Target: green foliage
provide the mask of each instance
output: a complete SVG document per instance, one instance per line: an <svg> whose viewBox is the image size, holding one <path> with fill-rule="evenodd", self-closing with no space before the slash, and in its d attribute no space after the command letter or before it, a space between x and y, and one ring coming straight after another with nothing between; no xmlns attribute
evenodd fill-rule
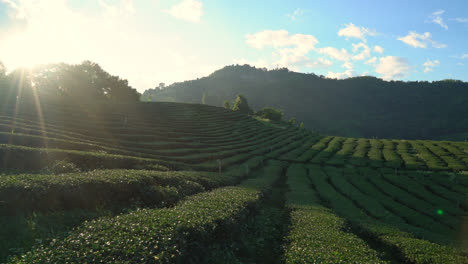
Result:
<svg viewBox="0 0 468 264"><path fill-rule="evenodd" d="M137 170L97 170L84 173L75 173L56 175L23 175L1 176L0 181L0 198L5 204L0 208L0 212L11 214L55 211L60 210L81 209L94 210L101 208L120 209L133 206L158 206L172 204L182 197L202 191L206 188L212 188L220 183L211 179L209 173L186 172L182 171L178 172L141 171Z"/></svg>
<svg viewBox="0 0 468 264"><path fill-rule="evenodd" d="M34 102L36 95L42 102L58 100L66 100L70 103L76 103L84 101L91 102L100 102L104 101L117 102L135 102L139 101L140 95L135 89L129 86L128 81L117 76L113 76L105 71L96 63L89 61L83 61L81 64L71 65L63 63L37 66L30 70L20 69L15 69L6 77L8 81L4 85L0 91L1 103L15 103L17 96L20 100L25 101ZM2 66L0 64L0 76ZM34 82L34 86L30 85Z"/></svg>
<svg viewBox="0 0 468 264"><path fill-rule="evenodd" d="M222 107L226 109L231 109L231 108L230 104L228 100L225 100L223 103Z"/></svg>
<svg viewBox="0 0 468 264"><path fill-rule="evenodd" d="M360 170L348 169L342 172L336 168L327 168L323 170L319 167L308 166L308 177L311 181L321 200L339 214L347 218L350 222L351 231L364 238L380 245L388 258L399 257L398 262L431 263L437 262L444 263L463 263L467 261L462 252L455 247L443 246L426 240L430 240L439 243L449 243L451 234L455 234L447 226L456 227L460 225L459 221L452 217L442 218L436 214L435 208L430 205L439 199L427 191L419 193L418 189L423 190L421 183L403 179L407 182L400 182L401 177L392 176L394 170L386 170L392 174L385 174L385 180L380 177L378 172L367 168ZM451 210L451 214L458 215L456 207L445 202L446 210ZM395 248L402 253L398 257L395 253ZM385 249L389 244L393 249L389 248Z"/></svg>
<svg viewBox="0 0 468 264"><path fill-rule="evenodd" d="M297 118L293 117L291 118L290 118L289 122L288 120L289 125L295 125L296 121L296 119Z"/></svg>
<svg viewBox="0 0 468 264"><path fill-rule="evenodd" d="M45 261L50 262L143 262L193 262L203 256L205 250L213 241L222 242L229 239L243 228L242 223L249 219L249 215L260 201L261 191L271 185L278 178L273 174L247 180L238 187L228 187L217 189L211 192L198 194L188 198L177 206L172 208L153 210L144 209L115 217L99 219L85 223L63 239L54 241L49 244L40 244L33 250L19 258L14 259L11 263L41 263Z"/></svg>
<svg viewBox="0 0 468 264"><path fill-rule="evenodd" d="M280 178L280 181L275 182L272 189L264 192L257 211L247 219L242 224L242 231L235 233L231 230L229 236L230 240L224 240L222 244L218 242L205 248L206 255L198 263L281 263L282 257L282 242L284 234L288 228L288 219L289 211L284 205L284 193L285 187L283 183L284 178ZM283 171L285 164L277 161L270 161L261 169L255 172L255 179L267 176L268 178L273 179L280 177Z"/></svg>
<svg viewBox="0 0 468 264"><path fill-rule="evenodd" d="M328 145L311 159L310 162L313 163L323 164L324 163L330 158L338 151L342 148L342 144L345 139L346 138L338 137L334 137L329 143L328 141ZM316 147L320 147L318 146L313 146Z"/></svg>
<svg viewBox="0 0 468 264"><path fill-rule="evenodd" d="M304 122L301 122L299 127L300 129L304 129Z"/></svg>
<svg viewBox="0 0 468 264"><path fill-rule="evenodd" d="M342 148L338 151L336 153L333 157L326 161L327 164L338 166L342 166L346 164L351 155L352 155L357 144L357 140L353 138L347 138L343 143L343 144Z"/></svg>
<svg viewBox="0 0 468 264"><path fill-rule="evenodd" d="M253 110L249 107L248 102L245 96L238 94L233 106L232 110L235 111L237 111L243 114L252 114L253 112Z"/></svg>
<svg viewBox="0 0 468 264"><path fill-rule="evenodd" d="M298 157L298 161L308 161L312 158L318 153L320 152L327 147L328 143L329 142L334 138L330 136L325 136L327 137L321 137L319 141L318 142L314 140L314 144L309 148L311 149L306 150L303 154Z"/></svg>
<svg viewBox="0 0 468 264"><path fill-rule="evenodd" d="M66 160L57 160L53 162L43 170L45 173L60 174L65 173L80 172L80 170L74 163L65 161Z"/></svg>
<svg viewBox="0 0 468 264"><path fill-rule="evenodd" d="M273 121L277 121L278 122L282 120L284 113L280 110L270 107L264 107L264 108L257 112L256 115L261 117L264 118L269 119Z"/></svg>
<svg viewBox="0 0 468 264"><path fill-rule="evenodd" d="M3 215L0 218L0 225L3 227L0 230L0 237L5 238L0 240L0 262L5 263L9 255L20 255L25 253L31 249L39 240L42 243L50 243L56 239L60 239L67 235L67 232L71 231L73 227L79 226L82 222L91 220L100 217L113 215L110 211L104 210L95 211L77 210L69 210L44 214L42 213L36 213L28 215L17 215L13 216Z"/></svg>
<svg viewBox="0 0 468 264"><path fill-rule="evenodd" d="M4 144L0 144L0 168L21 169L28 171L38 171L42 170L58 160L66 160L72 163L81 170L90 170L102 168L117 168L128 169L149 168L163 170L166 168L159 165L166 162L156 160L136 157L101 153L70 150L50 149L33 148Z"/></svg>
<svg viewBox="0 0 468 264"><path fill-rule="evenodd" d="M288 168L288 184L291 190L288 194L287 204L294 210L291 213L291 223L292 227L287 239L289 242L285 251L286 263L312 263L316 262L331 263L387 263L379 258L379 253L372 249L362 240L354 234L346 232L345 221L335 215L329 210L319 205L315 193L309 186L305 167L298 165L293 165Z"/></svg>
<svg viewBox="0 0 468 264"><path fill-rule="evenodd" d="M0 224L5 227L0 236L15 238L0 242L0 262L6 261L6 254L16 255L15 262L130 262L231 263L282 262L298 263L316 261L329 262L464 263L466 258L452 244L468 206L465 196L468 184L467 173L461 173L468 164L468 144L461 142L448 142L351 138L313 134L282 122L276 122L202 104L164 103L67 105L45 103L39 116L35 104L0 105L0 199ZM291 165L286 172L290 190L287 194L288 207L282 205L286 165ZM216 98L210 94L209 103ZM291 230L287 235L280 230Z"/></svg>

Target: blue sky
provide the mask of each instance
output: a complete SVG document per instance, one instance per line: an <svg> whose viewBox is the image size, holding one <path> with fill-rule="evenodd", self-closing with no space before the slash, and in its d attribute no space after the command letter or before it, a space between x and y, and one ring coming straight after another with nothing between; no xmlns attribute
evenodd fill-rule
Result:
<svg viewBox="0 0 468 264"><path fill-rule="evenodd" d="M106 70L129 80L130 84L141 91L155 86L161 82L171 83L205 76L226 65L245 63L265 68L287 67L291 70L302 72L312 72L332 78L344 78L363 75L370 75L389 80L437 80L450 78L468 81L468 1L270 1L170 0L118 0L81 1L61 0L0 0L0 59L10 69L22 66L54 62L78 63L84 60L91 60L100 64Z"/></svg>

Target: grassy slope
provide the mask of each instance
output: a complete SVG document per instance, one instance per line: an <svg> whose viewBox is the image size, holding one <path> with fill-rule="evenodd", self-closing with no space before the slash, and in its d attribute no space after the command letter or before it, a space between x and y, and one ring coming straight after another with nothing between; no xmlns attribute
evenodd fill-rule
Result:
<svg viewBox="0 0 468 264"><path fill-rule="evenodd" d="M281 160L285 164L292 165L288 171L288 179L291 190L287 202L293 210L290 215L290 234L265 235L272 227L257 228L267 215L279 215L284 223L283 203L254 203L259 207L257 219L246 223L238 237L229 238L231 245L218 245L232 256L214 254L200 258L259 261L261 254L271 254L251 235L245 234L245 230L256 229L268 242L286 235L292 244L296 240L306 242L305 247L287 249L283 257L293 263L309 255L319 261L356 260L366 255L369 262L395 261L388 255L393 244L404 245L397 250L403 259L417 263L440 260L452 261L447 255L460 253L450 246L459 243L447 235L461 232L459 225L468 212L468 179L466 173L468 162L468 145L462 142L375 140L323 136L285 125L256 120L225 109L207 106L173 103L156 103L131 106L116 106L108 105L78 109L66 106L46 106L41 119L26 107L14 116L14 111L6 110L0 114L0 198L1 221L6 228L0 233L11 238L0 243L0 262L8 255L18 255L27 252L27 258L67 255L69 245L82 247L71 240L77 233L71 229L85 230L88 224L82 221L96 219L102 233L112 237L116 214L122 213L127 224L141 217L155 219L152 213L174 209L150 209L172 206L195 200L228 185L236 185L248 176L269 177L278 173L268 161ZM365 229L382 244L372 244L365 234L349 231L348 222L373 219ZM330 195L335 191L337 195L327 196L329 209L316 201L304 207L301 203L304 195ZM163 255L139 247L136 257L174 259L171 255ZM337 248L315 256L314 247L320 247L328 243L334 244ZM46 244L55 241L62 246L63 253L49 251ZM443 207L448 217L440 218L426 213ZM215 195L209 206L222 206L223 195ZM96 246L113 252L118 249L100 242ZM423 257L417 252L427 247L434 248ZM323 178L313 176L316 168L325 172ZM216 250L218 241L210 238L207 243ZM321 238L318 232L333 230L337 231ZM305 186L309 183L324 185L314 190ZM322 227L322 218L329 219L332 226ZM41 251L29 251L33 244L41 245ZM274 195L279 202L284 189ZM142 228L151 223L142 218ZM286 224L277 222L270 225L280 227ZM374 195L367 193L376 189L380 191ZM178 252L174 256L182 256L186 252ZM170 231L170 236L180 236ZM304 174L301 168L310 170ZM385 223L390 229L383 228Z"/></svg>

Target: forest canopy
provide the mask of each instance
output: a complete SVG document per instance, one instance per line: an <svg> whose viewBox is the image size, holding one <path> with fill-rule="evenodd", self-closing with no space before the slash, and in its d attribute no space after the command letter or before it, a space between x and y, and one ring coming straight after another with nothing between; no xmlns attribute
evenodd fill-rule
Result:
<svg viewBox="0 0 468 264"><path fill-rule="evenodd" d="M84 61L80 64L68 64L62 63L41 65L30 68L18 68L8 73L4 65L0 63L0 103L11 103L19 99L26 101L34 100L38 99L42 101L67 100L70 102L127 102L135 102L139 101L140 94L128 84L128 81L117 76L112 75L101 68L99 64L89 61Z"/></svg>

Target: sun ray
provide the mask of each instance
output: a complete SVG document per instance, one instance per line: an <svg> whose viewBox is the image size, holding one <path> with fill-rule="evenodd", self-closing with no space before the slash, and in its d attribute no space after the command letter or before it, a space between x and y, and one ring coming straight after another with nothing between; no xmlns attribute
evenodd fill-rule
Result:
<svg viewBox="0 0 468 264"><path fill-rule="evenodd" d="M15 100L15 108L13 116L12 128L12 132L13 134L16 127L16 121L20 108L21 99L23 90L23 88L24 70L22 69L19 76L15 75L15 77L12 82L12 86L18 86L13 88L17 88L17 94ZM11 136L8 142L10 144L11 144L13 139ZM20 78L18 79L16 79L16 78Z"/></svg>
<svg viewBox="0 0 468 264"><path fill-rule="evenodd" d="M45 148L48 148L47 132L45 126L44 118L43 115L39 96L37 92L37 89L35 85L33 80L31 79L31 88L33 94L36 111L38 116L41 129L41 133L44 138L44 144ZM29 70L29 74L30 78L34 78L32 73L31 70Z"/></svg>

